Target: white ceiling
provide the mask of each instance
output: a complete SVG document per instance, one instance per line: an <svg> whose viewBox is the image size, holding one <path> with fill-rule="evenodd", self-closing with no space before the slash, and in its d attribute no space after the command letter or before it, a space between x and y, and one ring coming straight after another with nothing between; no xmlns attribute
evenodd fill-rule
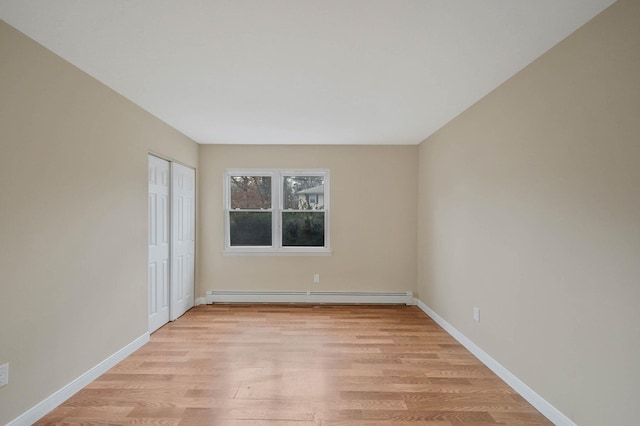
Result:
<svg viewBox="0 0 640 426"><path fill-rule="evenodd" d="M0 18L199 143L310 144L417 144L614 2L610 0L165 0L0 0Z"/></svg>

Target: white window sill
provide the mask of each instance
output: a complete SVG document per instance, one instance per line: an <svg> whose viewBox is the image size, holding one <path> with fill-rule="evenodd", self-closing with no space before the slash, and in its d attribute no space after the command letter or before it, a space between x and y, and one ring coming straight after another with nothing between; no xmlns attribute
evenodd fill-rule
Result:
<svg viewBox="0 0 640 426"><path fill-rule="evenodd" d="M228 248L223 251L223 256L332 256L332 252L331 249L324 248L308 250L298 249L269 249L247 248Z"/></svg>

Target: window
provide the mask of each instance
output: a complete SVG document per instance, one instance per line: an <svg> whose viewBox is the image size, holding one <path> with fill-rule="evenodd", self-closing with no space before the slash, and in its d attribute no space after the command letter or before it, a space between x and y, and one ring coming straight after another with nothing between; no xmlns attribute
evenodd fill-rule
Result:
<svg viewBox="0 0 640 426"><path fill-rule="evenodd" d="M225 253L329 253L329 175L327 170L310 170L296 171L274 170L233 170L225 172Z"/></svg>

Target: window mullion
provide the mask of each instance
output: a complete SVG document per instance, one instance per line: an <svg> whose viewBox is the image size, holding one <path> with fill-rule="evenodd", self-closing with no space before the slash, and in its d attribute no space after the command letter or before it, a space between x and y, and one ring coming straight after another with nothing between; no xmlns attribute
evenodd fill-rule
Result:
<svg viewBox="0 0 640 426"><path fill-rule="evenodd" d="M279 249L282 247L281 238L281 213L283 205L282 200L282 178L280 172L275 172L274 177L275 185L272 185L272 198L275 197L272 203L272 208L274 208L274 212L272 218L273 222L272 243L274 248Z"/></svg>

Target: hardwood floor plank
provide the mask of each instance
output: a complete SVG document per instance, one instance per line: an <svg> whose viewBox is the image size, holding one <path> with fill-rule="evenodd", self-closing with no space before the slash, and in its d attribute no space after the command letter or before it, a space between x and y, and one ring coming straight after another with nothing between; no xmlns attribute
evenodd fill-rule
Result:
<svg viewBox="0 0 640 426"><path fill-rule="evenodd" d="M224 305L197 306L175 322L165 325L152 335L150 342L97 379L42 419L37 425L245 425L314 425L318 426L357 425L429 425L434 426L547 425L551 423L421 311L415 307L400 306Z"/></svg>
<svg viewBox="0 0 640 426"><path fill-rule="evenodd" d="M377 411L367 410L362 413L363 419L370 420L417 422L436 421L445 421L471 424L480 422L497 424L489 413L480 411L461 411L427 410L397 410Z"/></svg>

